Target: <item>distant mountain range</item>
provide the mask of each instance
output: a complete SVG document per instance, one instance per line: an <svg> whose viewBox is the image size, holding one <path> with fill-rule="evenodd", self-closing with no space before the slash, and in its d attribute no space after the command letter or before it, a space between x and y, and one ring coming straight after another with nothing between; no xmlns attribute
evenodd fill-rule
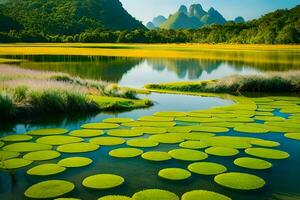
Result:
<svg viewBox="0 0 300 200"><path fill-rule="evenodd" d="M213 24L224 24L228 21L222 16L222 14L213 8L211 8L207 11L204 10L200 4L194 4L189 7L189 9L184 5L180 6L179 10L167 18L163 16L159 16L154 18L153 21L147 23L147 28L150 29L160 28L165 29L194 29L201 28L201 27ZM239 16L233 20L234 22L239 23L245 22L244 18Z"/></svg>

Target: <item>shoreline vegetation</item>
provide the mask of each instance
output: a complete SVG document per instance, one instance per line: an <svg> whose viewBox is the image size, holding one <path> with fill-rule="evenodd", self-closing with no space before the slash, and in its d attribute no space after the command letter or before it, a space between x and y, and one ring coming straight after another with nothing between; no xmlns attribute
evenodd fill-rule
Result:
<svg viewBox="0 0 300 200"><path fill-rule="evenodd" d="M15 66L5 65L0 66L0 120L14 120L32 118L32 116L58 114L68 114L82 112L118 111L129 110L137 108L143 108L151 106L152 102L148 99L140 100L135 95L143 90L138 90L120 87L115 84L108 83L100 81L88 80L75 77L63 73L43 72L25 69Z"/></svg>

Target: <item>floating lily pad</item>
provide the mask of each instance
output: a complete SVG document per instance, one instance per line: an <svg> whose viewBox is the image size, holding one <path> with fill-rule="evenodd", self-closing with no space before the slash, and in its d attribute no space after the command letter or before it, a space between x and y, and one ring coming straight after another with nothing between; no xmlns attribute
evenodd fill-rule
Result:
<svg viewBox="0 0 300 200"><path fill-rule="evenodd" d="M108 131L108 133L107 134L111 136L122 137L136 137L141 136L144 134L141 132L136 130L126 129L118 129L116 130L112 130Z"/></svg>
<svg viewBox="0 0 300 200"><path fill-rule="evenodd" d="M53 199L56 200L81 200L77 198L55 198L57 199Z"/></svg>
<svg viewBox="0 0 300 200"><path fill-rule="evenodd" d="M250 141L255 140L256 139L249 139L249 142L245 137L245 139L239 137L223 136L216 136L218 137L213 137L205 139L203 139L203 143L204 142L210 146L221 147L233 148L238 149L244 149L252 147L251 143L250 145Z"/></svg>
<svg viewBox="0 0 300 200"><path fill-rule="evenodd" d="M250 142L252 143L250 144L259 146L264 147L276 147L280 146L280 143L274 141L264 140L255 140Z"/></svg>
<svg viewBox="0 0 300 200"><path fill-rule="evenodd" d="M270 131L268 130L263 128L252 126L246 125L242 125L244 126L239 126L234 128L235 131L245 133L267 133Z"/></svg>
<svg viewBox="0 0 300 200"><path fill-rule="evenodd" d="M224 119L212 118L206 118L190 117L179 117L175 118L176 121L185 122L203 123L210 122L217 122L224 121Z"/></svg>
<svg viewBox="0 0 300 200"><path fill-rule="evenodd" d="M188 168L191 172L202 175L215 175L223 173L227 171L227 168L224 166L220 164L209 162L197 162L189 165Z"/></svg>
<svg viewBox="0 0 300 200"><path fill-rule="evenodd" d="M77 137L87 138L91 137L95 137L99 136L104 135L104 131L102 130L91 130L83 129L81 130L76 130L69 133L69 135Z"/></svg>
<svg viewBox="0 0 300 200"><path fill-rule="evenodd" d="M171 111L165 111L161 112L157 112L154 114L155 116L166 117L182 117L187 116L187 113L183 112Z"/></svg>
<svg viewBox="0 0 300 200"><path fill-rule="evenodd" d="M245 152L246 153L250 155L262 158L271 159L285 159L289 157L289 155L288 153L283 151L270 149L264 148L248 148L250 149L246 149Z"/></svg>
<svg viewBox="0 0 300 200"><path fill-rule="evenodd" d="M6 144L4 142L0 141L0 147L4 146Z"/></svg>
<svg viewBox="0 0 300 200"><path fill-rule="evenodd" d="M258 120L266 121L275 122L280 122L285 120L285 118L276 116L256 116L255 119Z"/></svg>
<svg viewBox="0 0 300 200"><path fill-rule="evenodd" d="M0 161L2 161L18 157L20 154L21 153L9 151L0 151Z"/></svg>
<svg viewBox="0 0 300 200"><path fill-rule="evenodd" d="M111 174L99 174L91 176L90 176L84 179L82 183L83 185L84 186L91 189L107 189L114 188L118 186L119 186L125 182L125 179L122 177L117 175Z"/></svg>
<svg viewBox="0 0 300 200"><path fill-rule="evenodd" d="M72 168L77 168L86 166L90 165L93 161L89 158L83 157L69 157L71 158L66 158L59 161L58 164L59 165L63 167Z"/></svg>
<svg viewBox="0 0 300 200"><path fill-rule="evenodd" d="M98 145L90 143L75 143L71 144L67 144L63 145L57 147L57 151L65 153L81 153L94 151L98 149L99 147Z"/></svg>
<svg viewBox="0 0 300 200"><path fill-rule="evenodd" d="M134 139L127 141L127 145L129 146L136 147L154 147L159 145L159 143L155 141L149 139L143 138L137 138L139 139Z"/></svg>
<svg viewBox="0 0 300 200"><path fill-rule="evenodd" d="M224 127L220 127L206 126L193 126L192 128L191 126L192 131L204 132L219 133L224 133L229 131L229 129Z"/></svg>
<svg viewBox="0 0 300 200"><path fill-rule="evenodd" d="M118 195L107 195L109 196L105 196L98 199L99 200L135 200L131 198L130 197Z"/></svg>
<svg viewBox="0 0 300 200"><path fill-rule="evenodd" d="M123 144L127 141L126 140L122 138L116 137L96 137L98 138L93 138L88 142L95 144L102 146L102 145L105 146L113 146Z"/></svg>
<svg viewBox="0 0 300 200"><path fill-rule="evenodd" d="M200 151L188 149L175 149L168 152L171 156L172 158L185 161L198 161L206 159L209 156L205 153Z"/></svg>
<svg viewBox="0 0 300 200"><path fill-rule="evenodd" d="M139 156L139 155L143 154L143 151L139 149L135 148L120 148L112 150L109 153L110 156L120 158L130 158Z"/></svg>
<svg viewBox="0 0 300 200"><path fill-rule="evenodd" d="M167 129L166 128L150 127L133 127L132 130L139 131L142 133L147 134L162 134L167 132Z"/></svg>
<svg viewBox="0 0 300 200"><path fill-rule="evenodd" d="M190 112L186 114L188 114L188 116L202 118L207 118L212 117L212 114L206 113L200 113L194 112Z"/></svg>
<svg viewBox="0 0 300 200"><path fill-rule="evenodd" d="M25 192L25 196L29 198L40 199L46 199L58 197L66 194L74 190L75 186L73 183L67 181L61 180L49 180L47 181L41 182L31 186Z"/></svg>
<svg viewBox="0 0 300 200"><path fill-rule="evenodd" d="M176 125L176 123L174 122L154 122L138 121L133 121L135 122L122 123L123 126L130 127L172 127Z"/></svg>
<svg viewBox="0 0 300 200"><path fill-rule="evenodd" d="M131 118L106 118L108 119L104 119L103 122L106 123L123 123L135 121Z"/></svg>
<svg viewBox="0 0 300 200"><path fill-rule="evenodd" d="M29 165L33 162L31 161L20 158L15 158L6 160L0 162L0 170L1 168L4 169L16 169L24 167Z"/></svg>
<svg viewBox="0 0 300 200"><path fill-rule="evenodd" d="M240 152L237 149L225 147L211 147L209 148L204 151L208 154L218 156L233 156L238 154Z"/></svg>
<svg viewBox="0 0 300 200"><path fill-rule="evenodd" d="M198 132L193 132L189 133L186 133L181 136L186 140L190 140L195 141L201 140L215 136L217 134L212 133Z"/></svg>
<svg viewBox="0 0 300 200"><path fill-rule="evenodd" d="M149 116L144 116L142 117L141 117L137 120L142 121L158 122L171 122L175 119L171 117L165 117Z"/></svg>
<svg viewBox="0 0 300 200"><path fill-rule="evenodd" d="M69 131L66 129L56 128L52 128L50 129L45 129L33 130L26 133L26 134L31 135L39 136L54 135L61 135L66 133Z"/></svg>
<svg viewBox="0 0 300 200"><path fill-rule="evenodd" d="M181 134L175 133L164 133L166 134L161 134L150 136L149 139L150 139L157 142L167 144L174 144L179 143L184 141L184 139L179 135Z"/></svg>
<svg viewBox="0 0 300 200"><path fill-rule="evenodd" d="M28 153L23 156L23 158L28 160L35 161L42 161L49 160L57 158L61 155L59 152L51 150L46 150L44 151L37 151Z"/></svg>
<svg viewBox="0 0 300 200"><path fill-rule="evenodd" d="M55 164L41 164L43 165L39 165L32 168L27 171L27 174L31 175L40 176L45 176L58 174L66 170L67 169L59 165Z"/></svg>
<svg viewBox="0 0 300 200"><path fill-rule="evenodd" d="M286 137L290 139L299 140L300 140L300 133L288 133L284 135Z"/></svg>
<svg viewBox="0 0 300 200"><path fill-rule="evenodd" d="M165 168L167 169L163 169L159 171L158 176L165 179L172 180L184 180L189 178L190 176L191 178L191 173L188 171L184 169L178 168Z"/></svg>
<svg viewBox="0 0 300 200"><path fill-rule="evenodd" d="M109 123L88 123L90 124L85 124L81 126L81 128L88 129L114 129L119 127L120 126L119 124Z"/></svg>
<svg viewBox="0 0 300 200"><path fill-rule="evenodd" d="M171 192L165 190L155 189L146 189L148 190L143 190L134 194L133 197L134 200L155 200L153 199L160 200L179 200L179 197L175 194Z"/></svg>
<svg viewBox="0 0 300 200"><path fill-rule="evenodd" d="M169 127L167 128L167 132L174 133L188 133L192 131L192 130L191 126L176 126L174 127Z"/></svg>
<svg viewBox="0 0 300 200"><path fill-rule="evenodd" d="M82 142L83 140L82 138L71 136L44 136L46 137L42 137L36 140L37 143L52 145L61 145L75 143Z"/></svg>
<svg viewBox="0 0 300 200"><path fill-rule="evenodd" d="M203 190L193 190L195 191L191 191L184 194L183 195L181 199L184 200L232 200L232 199L224 195L214 192Z"/></svg>
<svg viewBox="0 0 300 200"><path fill-rule="evenodd" d="M260 170L268 169L272 167L272 165L271 163L261 159L247 157L241 157L243 158L239 158L235 160L234 159L234 164L240 167L251 169Z"/></svg>
<svg viewBox="0 0 300 200"><path fill-rule="evenodd" d="M231 173L226 173L218 175L214 178L215 182L222 186L234 189L243 190L252 190L261 188L265 185L265 181L261 178L257 176L251 174L243 173L239 173L233 172Z"/></svg>
<svg viewBox="0 0 300 200"><path fill-rule="evenodd" d="M34 143L26 142L19 142L21 143L16 143L8 145L4 147L3 146L3 150L7 151L24 152L30 152L35 151L48 150L52 149L52 146L50 145Z"/></svg>
<svg viewBox="0 0 300 200"><path fill-rule="evenodd" d="M192 149L202 149L208 147L207 144L201 141L186 141L179 144L179 146L183 148Z"/></svg>
<svg viewBox="0 0 300 200"><path fill-rule="evenodd" d="M147 159L145 160L155 161L157 162L170 160L173 158L166 152L154 151L149 151L151 152L147 152L142 154L142 158Z"/></svg>
<svg viewBox="0 0 300 200"><path fill-rule="evenodd" d="M28 135L24 135L18 134L16 135L9 135L1 138L1 140L8 142L19 142L28 141L32 139L32 136Z"/></svg>

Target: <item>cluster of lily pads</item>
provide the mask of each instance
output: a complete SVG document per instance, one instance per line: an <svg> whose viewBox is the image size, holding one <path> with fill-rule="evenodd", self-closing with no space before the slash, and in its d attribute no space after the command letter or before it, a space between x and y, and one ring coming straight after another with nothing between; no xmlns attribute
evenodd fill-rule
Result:
<svg viewBox="0 0 300 200"><path fill-rule="evenodd" d="M164 168L157 172L158 177L172 181L179 181L188 179L194 175L213 176L214 182L226 188L241 190L256 190L264 187L267 182L262 178L254 174L235 172L231 172L222 164L204 161L210 156L236 157L242 151L249 156L236 158L233 162L238 167L255 170L265 170L273 167L272 160L286 159L290 156L287 152L278 149L280 143L276 141L264 140L259 138L260 134L277 133L294 140L300 140L300 98L294 97L272 97L256 98L232 97L236 104L224 107L216 107L209 110L197 110L189 112L179 112L173 111L156 113L152 116L145 116L136 120L128 118L110 118L98 123L83 124L80 130L69 131L62 128L34 130L21 135L8 135L0 139L0 170L15 170L29 165L36 161L49 161L60 157L64 153L73 154L95 151L104 146L116 146L125 143L127 147L115 148L109 152L110 156L119 159L139 157L150 162L163 162L173 159L183 162L190 162L187 168ZM33 185L24 192L25 196L31 198L56 198L66 195L75 189L75 184L65 180L48 180ZM26 173L31 176L47 176L62 173L69 168L83 167L92 164L93 160L85 157L67 157L56 163L41 164L29 169ZM102 190L114 188L126 183L126 178L113 174L96 174L82 179L82 185L91 189ZM146 200L150 199L171 200L178 200L179 196L169 191L158 189L149 189L135 193L132 197L128 197L116 195L101 197L100 200ZM231 198L221 194L200 189L187 192L180 198L184 200L209 199L231 200ZM178 147L167 152L150 150L162 144L177 144ZM284 117L276 116L274 113L279 111L285 113ZM237 135L231 136L225 134L231 131ZM253 134L253 137L246 137L242 134Z"/></svg>

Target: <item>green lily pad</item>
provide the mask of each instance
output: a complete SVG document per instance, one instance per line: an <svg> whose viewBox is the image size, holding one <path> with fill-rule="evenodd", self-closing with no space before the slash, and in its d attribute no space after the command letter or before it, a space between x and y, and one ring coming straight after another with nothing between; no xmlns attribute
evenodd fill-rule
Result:
<svg viewBox="0 0 300 200"><path fill-rule="evenodd" d="M184 139L179 135L181 134L175 133L167 133L163 134L159 134L155 135L149 137L149 139L160 143L167 144L174 144L179 143L184 141Z"/></svg>
<svg viewBox="0 0 300 200"><path fill-rule="evenodd" d="M51 150L46 150L44 151L37 151L28 153L23 156L23 158L28 160L35 161L42 161L49 160L57 158L61 155L59 152Z"/></svg>
<svg viewBox="0 0 300 200"><path fill-rule="evenodd" d="M215 200L232 200L232 199L224 195L214 192L203 190L196 190L188 192L184 194L183 193L182 200Z"/></svg>
<svg viewBox="0 0 300 200"><path fill-rule="evenodd" d="M227 187L232 189L243 190L253 190L262 188L265 184L265 181L261 178L257 176L251 174L243 173L239 173L234 172L230 173L226 173L218 175L214 178L215 182L222 186Z"/></svg>
<svg viewBox="0 0 300 200"><path fill-rule="evenodd" d="M46 137L42 137L36 140L36 142L42 144L55 145L62 145L67 144L76 143L84 141L82 138L71 136L44 136Z"/></svg>
<svg viewBox="0 0 300 200"><path fill-rule="evenodd" d="M137 120L142 121L158 122L171 122L175 119L171 117L165 117L149 116L144 116L142 117L141 117Z"/></svg>
<svg viewBox="0 0 300 200"><path fill-rule="evenodd" d="M143 159L157 162L170 160L173 158L166 152L155 151L151 151L149 152L143 153L142 156Z"/></svg>
<svg viewBox="0 0 300 200"><path fill-rule="evenodd" d="M2 161L18 157L20 154L21 153L9 151L0 151L0 161Z"/></svg>
<svg viewBox="0 0 300 200"><path fill-rule="evenodd" d="M209 156L205 153L200 151L188 149L175 149L168 152L172 158L185 161L198 161L206 159Z"/></svg>
<svg viewBox="0 0 300 200"><path fill-rule="evenodd" d="M217 163L207 162L197 162L189 165L188 168L191 172L202 175L215 175L223 173L227 171L227 169L226 167L222 165Z"/></svg>
<svg viewBox="0 0 300 200"><path fill-rule="evenodd" d="M102 130L91 130L83 129L81 130L76 130L69 133L69 135L77 137L87 138L91 137L95 137L99 136L104 135L104 131Z"/></svg>
<svg viewBox="0 0 300 200"><path fill-rule="evenodd" d="M59 165L55 164L43 164L34 167L28 170L27 173L29 175L42 176L46 176L58 174L66 170L67 169Z"/></svg>
<svg viewBox="0 0 300 200"><path fill-rule="evenodd" d="M137 138L139 139L134 139L127 141L127 145L133 147L143 147L145 148L150 147L154 147L159 145L159 143L149 139L143 138Z"/></svg>
<svg viewBox="0 0 300 200"><path fill-rule="evenodd" d="M152 200L156 199L163 200L179 200L179 197L175 194L166 190L154 189L146 189L148 190L143 190L134 194L133 197L134 200Z"/></svg>
<svg viewBox="0 0 300 200"><path fill-rule="evenodd" d="M0 147L4 146L6 144L4 142L0 141Z"/></svg>
<svg viewBox="0 0 300 200"><path fill-rule="evenodd" d="M119 123L117 124L122 123L130 122L134 121L132 118L106 118L108 119L104 119L103 122L106 123Z"/></svg>
<svg viewBox="0 0 300 200"><path fill-rule="evenodd" d="M130 127L158 127L162 128L167 127L173 127L177 124L174 122L155 122L139 121L133 121L135 122L122 123L123 126Z"/></svg>
<svg viewBox="0 0 300 200"><path fill-rule="evenodd" d="M181 136L186 140L195 141L202 140L208 138L213 137L217 134L212 133L198 132L192 132L190 133L186 133Z"/></svg>
<svg viewBox="0 0 300 200"><path fill-rule="evenodd" d="M164 117L182 117L187 116L187 113L183 112L173 111L165 111L161 112L157 112L154 114L155 116Z"/></svg>
<svg viewBox="0 0 300 200"><path fill-rule="evenodd" d="M286 138L297 140L300 140L300 133L288 133L284 135Z"/></svg>
<svg viewBox="0 0 300 200"><path fill-rule="evenodd" d="M260 170L268 169L272 167L272 165L271 163L261 159L247 157L241 157L243 158L239 158L235 160L234 159L234 164L240 167L251 169Z"/></svg>
<svg viewBox="0 0 300 200"><path fill-rule="evenodd" d="M19 142L28 141L32 139L32 136L28 135L24 135L18 134L16 135L9 135L1 138L1 140L8 142Z"/></svg>
<svg viewBox="0 0 300 200"><path fill-rule="evenodd" d="M120 158L131 158L136 157L144 153L143 152L143 151L139 149L135 148L120 148L112 150L109 153L110 156Z"/></svg>
<svg viewBox="0 0 300 200"><path fill-rule="evenodd" d="M125 139L117 137L96 137L98 138L93 138L88 142L102 146L112 146L124 144L126 141Z"/></svg>
<svg viewBox="0 0 300 200"><path fill-rule="evenodd" d="M116 130L112 130L108 131L108 133L107 134L111 136L122 137L138 137L143 135L143 133L139 131L135 130L127 129L118 129Z"/></svg>
<svg viewBox="0 0 300 200"><path fill-rule="evenodd" d="M210 146L221 147L233 148L238 149L244 149L252 147L251 143L249 142L256 139L249 139L249 141L245 138L226 136L215 136L217 137L213 137L201 140Z"/></svg>
<svg viewBox="0 0 300 200"><path fill-rule="evenodd" d="M81 128L88 129L114 129L119 127L120 126L119 124L109 123L88 123L90 124L85 124L81 126Z"/></svg>
<svg viewBox="0 0 300 200"><path fill-rule="evenodd" d="M274 141L264 140L256 140L249 142L253 145L255 145L263 147L276 147L280 146L280 143Z"/></svg>
<svg viewBox="0 0 300 200"><path fill-rule="evenodd" d="M263 128L252 126L246 125L242 125L244 126L238 126L234 128L235 131L245 133L267 133L270 131L268 130Z"/></svg>
<svg viewBox="0 0 300 200"><path fill-rule="evenodd" d="M167 169L163 169L159 171L158 176L165 179L172 180L184 180L189 178L190 176L191 178L191 173L188 171L184 169L178 168L165 168Z"/></svg>
<svg viewBox="0 0 300 200"><path fill-rule="evenodd" d="M255 119L258 120L265 121L276 122L280 122L285 120L285 118L276 116L256 116Z"/></svg>
<svg viewBox="0 0 300 200"><path fill-rule="evenodd" d="M262 158L271 159L285 159L289 157L290 155L286 152L278 150L269 149L265 148L248 148L250 149L246 149L245 152L246 153L250 155Z"/></svg>
<svg viewBox="0 0 300 200"><path fill-rule="evenodd" d="M208 147L207 144L201 141L186 141L179 144L179 146L183 148L192 149L202 149Z"/></svg>
<svg viewBox="0 0 300 200"><path fill-rule="evenodd" d="M190 112L186 114L188 114L188 116L202 118L208 118L212 117L212 114L206 113L200 113L194 112Z"/></svg>
<svg viewBox="0 0 300 200"><path fill-rule="evenodd" d="M34 143L26 142L19 142L21 143L16 143L8 145L4 147L3 146L3 150L7 151L24 152L30 152L35 151L48 150L52 149L52 146L50 145Z"/></svg>
<svg viewBox="0 0 300 200"><path fill-rule="evenodd" d="M225 147L211 147L207 149L204 151L208 154L218 156L234 156L238 154L240 152L237 149Z"/></svg>
<svg viewBox="0 0 300 200"><path fill-rule="evenodd" d="M224 133L229 131L229 129L224 127L219 127L207 126L203 126L199 125L201 126L195 126L191 127L192 131L200 132L204 132L219 133Z"/></svg>
<svg viewBox="0 0 300 200"><path fill-rule="evenodd" d="M58 164L59 165L63 167L70 168L75 168L84 167L89 165L93 162L90 158L82 157L69 157L71 158L66 158L59 161Z"/></svg>
<svg viewBox="0 0 300 200"><path fill-rule="evenodd" d="M167 132L174 133L190 133L192 130L191 126L177 126L173 127L169 127L167 128Z"/></svg>
<svg viewBox="0 0 300 200"><path fill-rule="evenodd" d="M53 199L56 200L81 200L77 198L55 198L57 199Z"/></svg>
<svg viewBox="0 0 300 200"><path fill-rule="evenodd" d="M94 151L100 148L99 147L99 146L95 144L87 143L71 143L73 144L68 144L62 145L57 147L57 151L65 153L81 153Z"/></svg>
<svg viewBox="0 0 300 200"><path fill-rule="evenodd" d="M118 195L107 195L109 196L105 196L98 199L99 200L135 200L131 198L130 197Z"/></svg>
<svg viewBox="0 0 300 200"><path fill-rule="evenodd" d="M224 119L212 118L206 118L190 117L176 117L175 119L176 121L185 122L203 123L210 122L217 122L224 121Z"/></svg>
<svg viewBox="0 0 300 200"><path fill-rule="evenodd" d="M31 135L40 136L55 135L62 135L68 132L68 130L67 129L55 128L51 128L49 129L45 129L33 130L26 133L26 134Z"/></svg>
<svg viewBox="0 0 300 200"><path fill-rule="evenodd" d="M150 127L133 127L132 130L139 131L145 134L162 134L167 132L167 129L166 128Z"/></svg>
<svg viewBox="0 0 300 200"><path fill-rule="evenodd" d="M119 186L125 182L125 179L122 177L117 175L111 174L99 174L91 176L90 176L84 179L82 183L83 185L84 186L91 189L110 189Z"/></svg>
<svg viewBox="0 0 300 200"><path fill-rule="evenodd" d="M1 168L4 169L16 169L24 167L29 165L33 162L31 161L20 158L15 158L6 160L0 162L0 170Z"/></svg>
<svg viewBox="0 0 300 200"><path fill-rule="evenodd" d="M75 186L73 183L67 181L61 180L49 180L47 181L41 182L31 186L24 192L25 196L29 198L40 199L44 199L55 198L66 194L74 190Z"/></svg>

